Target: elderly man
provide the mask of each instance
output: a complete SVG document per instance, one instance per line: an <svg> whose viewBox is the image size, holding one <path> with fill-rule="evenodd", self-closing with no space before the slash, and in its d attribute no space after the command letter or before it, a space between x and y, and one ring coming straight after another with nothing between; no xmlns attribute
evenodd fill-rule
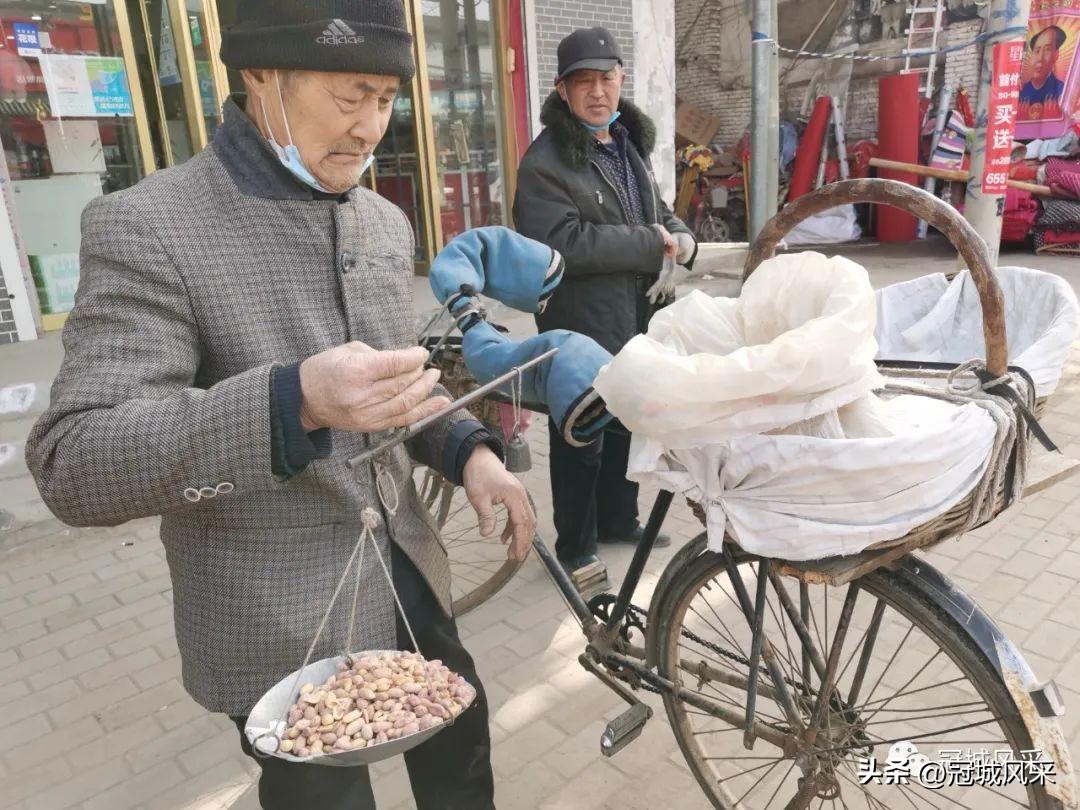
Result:
<svg viewBox="0 0 1080 810"><path fill-rule="evenodd" d="M352 472L344 462L398 429L436 412L448 403L411 330L413 233L402 211L358 184L387 127L396 91L415 71L401 0L331 0L317 4L240 0L238 23L223 34L222 58L242 75L248 93L244 110L230 99L211 148L179 167L156 173L132 188L93 202L83 215L80 289L64 335L66 353L47 412L33 430L26 453L45 501L60 518L73 525L110 525L158 514L173 585L176 630L187 691L209 711L228 713L242 730L246 713L269 687L300 665L360 535L362 513L379 515L373 539L392 568L393 589L368 548L357 599L339 598L313 655L320 659L343 650L355 606L354 650L406 647L411 643L394 605L396 589L423 655L440 659L478 687L478 699L454 724L405 756L418 808L493 808L486 700L451 616L448 558L411 482L414 459L463 484L487 535L494 529L493 505L502 503L510 514L503 540L517 556L528 549L535 523L524 489L502 466L499 443L477 422L460 414L437 423L409 443ZM259 794L264 807L373 808L366 768L321 768L262 758Z"/></svg>
<svg viewBox="0 0 1080 810"><path fill-rule="evenodd" d="M545 129L531 145L520 166L514 212L517 230L560 251L566 262L565 278L536 322L541 331L564 328L590 335L612 354L645 329L655 309L650 297L666 256L688 266L697 252L692 234L660 198L648 158L654 146L655 126L645 113L620 95L626 78L617 41L604 27L575 30L559 44L555 91L546 100L541 117ZM584 448L571 447L552 428L550 456L557 557L569 571L595 563L597 543L637 542L642 534L637 505L638 486L626 479L629 439L615 432ZM670 539L661 534L656 545L670 545Z"/></svg>

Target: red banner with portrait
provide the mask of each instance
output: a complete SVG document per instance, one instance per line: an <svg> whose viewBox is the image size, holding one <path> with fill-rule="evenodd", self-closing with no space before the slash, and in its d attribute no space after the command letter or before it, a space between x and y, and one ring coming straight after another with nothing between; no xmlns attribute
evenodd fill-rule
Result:
<svg viewBox="0 0 1080 810"><path fill-rule="evenodd" d="M1080 37L1080 2L1076 0L1032 0L1024 59L1021 73L1016 137L1020 139L1058 138L1077 120L1080 89L1080 58L1076 58Z"/></svg>

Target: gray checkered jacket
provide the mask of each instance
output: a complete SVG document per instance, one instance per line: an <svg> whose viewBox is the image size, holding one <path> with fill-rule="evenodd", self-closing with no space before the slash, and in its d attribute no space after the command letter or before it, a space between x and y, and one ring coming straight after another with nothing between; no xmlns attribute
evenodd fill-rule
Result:
<svg viewBox="0 0 1080 810"><path fill-rule="evenodd" d="M245 714L266 689L298 666L360 532L360 510L373 505L384 515L376 536L387 562L391 538L414 562L449 615L449 564L433 523L417 498L406 448L399 448L386 463L401 496L394 515L379 505L370 466L353 475L344 462L381 436L333 432L333 453L286 482L277 481L271 471L270 376L273 365L293 362L354 339L381 350L414 344L412 306L413 234L401 210L364 188L351 191L348 201L282 198L296 195L256 196L241 190L280 168L249 122L233 107L225 124L240 152L233 166L227 149L210 148L178 168L156 172L132 188L95 200L82 215L81 284L64 334L65 360L52 389L51 405L31 432L26 455L46 504L64 521L74 525L110 525L161 514L161 535L173 581L176 631L186 688L209 710ZM370 551L365 560L355 649L395 647L395 614L390 590ZM417 460L438 466L451 421L443 421L407 448ZM329 656L343 647L350 599L340 600L315 657ZM207 494L194 503L184 495L194 488Z"/></svg>

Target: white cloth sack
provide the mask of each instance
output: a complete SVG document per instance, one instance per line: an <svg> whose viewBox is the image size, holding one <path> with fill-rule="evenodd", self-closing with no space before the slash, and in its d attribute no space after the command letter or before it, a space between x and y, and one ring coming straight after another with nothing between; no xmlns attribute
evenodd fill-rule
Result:
<svg viewBox="0 0 1080 810"><path fill-rule="evenodd" d="M972 491L986 469L995 438L994 419L978 404L956 405L922 396L900 396L886 401L870 395L840 410L838 417L844 439L797 435L756 435L689 450L665 450L661 444L637 434L632 438L628 478L682 493L705 507L710 550L720 551L727 530L748 553L791 560L805 560L856 553L877 542L895 539L948 511Z"/></svg>
<svg viewBox="0 0 1080 810"><path fill-rule="evenodd" d="M706 507L710 549L720 550L726 529L751 553L797 560L855 553L874 543L894 539L948 511L974 489L987 466L997 433L993 417L978 404L957 405L916 395L880 400L871 391L884 385L874 366L875 297L864 269L847 260L803 252L765 261L745 284L740 299L712 299L698 291L655 315L647 335L635 337L600 373L595 385L612 412L633 432L628 478L682 492Z"/></svg>
<svg viewBox="0 0 1080 810"><path fill-rule="evenodd" d="M885 360L916 360L959 363L985 356L981 308L976 287L969 271L963 270L950 283L943 274L933 274L883 288L877 292L877 324L878 357ZM999 267L995 273L1004 296L1009 363L1025 369L1034 379L1037 397L1046 397L1056 389L1071 345L1077 335L1080 313L1076 296L1069 284L1057 275L1023 267Z"/></svg>
<svg viewBox="0 0 1080 810"><path fill-rule="evenodd" d="M808 218L797 224L783 239L783 244L791 247L805 245L822 245L855 241L861 238L862 233L856 219L855 206L850 204L832 208Z"/></svg>
<svg viewBox="0 0 1080 810"><path fill-rule="evenodd" d="M875 308L873 292L864 268L845 259L810 252L780 256L764 262L744 284L740 298L712 298L698 290L656 313L646 334L634 337L597 376L594 387L630 432L650 437L668 448L693 448L779 428L836 410L884 384L873 363L877 347L873 337Z"/></svg>

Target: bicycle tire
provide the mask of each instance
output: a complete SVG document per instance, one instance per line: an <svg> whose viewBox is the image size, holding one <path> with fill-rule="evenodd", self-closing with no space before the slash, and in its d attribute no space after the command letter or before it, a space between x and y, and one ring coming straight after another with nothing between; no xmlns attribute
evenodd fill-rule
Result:
<svg viewBox="0 0 1080 810"><path fill-rule="evenodd" d="M883 601L938 645L1000 720L998 725L1014 752L1033 748L1031 738L1009 693L990 661L966 631L943 609L889 571L879 569L859 579L861 588ZM718 576L727 577L722 555L706 551L676 572L657 601L656 630L650 646L656 653L659 674L677 683L680 679L679 641L683 632L683 616L699 589ZM737 806L745 809L751 806L733 802L730 793L720 785L713 786L716 776L711 769L691 728L685 704L668 691L663 698L669 721L688 766L713 807L729 810ZM1062 805L1040 786L1027 786L1028 806L1036 810L1058 810ZM739 552L740 567L757 559ZM792 795L790 791L779 807Z"/></svg>

